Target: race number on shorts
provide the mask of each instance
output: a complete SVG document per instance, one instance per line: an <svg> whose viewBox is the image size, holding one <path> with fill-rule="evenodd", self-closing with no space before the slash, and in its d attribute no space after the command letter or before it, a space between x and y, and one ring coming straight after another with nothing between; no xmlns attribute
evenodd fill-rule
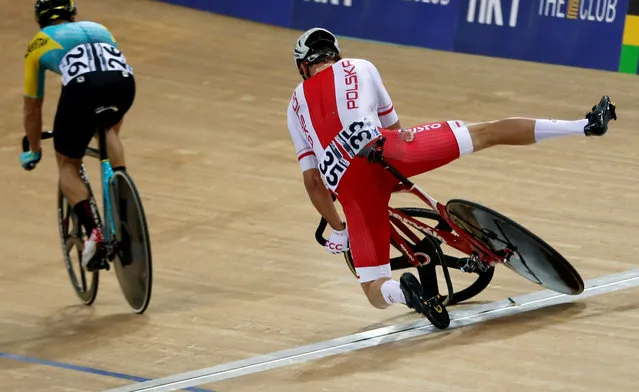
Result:
<svg viewBox="0 0 639 392"><path fill-rule="evenodd" d="M319 165L320 172L321 172L329 189L335 192L340 181L351 162L345 158L338 147L338 144L350 159L356 157L362 149L369 145L382 135L376 125L371 121L364 119L361 121L354 122L338 133L335 138L324 151L324 153Z"/></svg>

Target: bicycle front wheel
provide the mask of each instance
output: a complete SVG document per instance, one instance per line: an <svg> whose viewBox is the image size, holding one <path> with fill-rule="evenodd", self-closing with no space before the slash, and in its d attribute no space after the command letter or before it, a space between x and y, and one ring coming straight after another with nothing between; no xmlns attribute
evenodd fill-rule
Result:
<svg viewBox="0 0 639 392"><path fill-rule="evenodd" d="M115 228L115 243L116 258L114 262L116 274L122 291L127 301L134 312L140 314L146 310L150 302L152 287L152 261L150 241L146 219L141 199L132 179L126 172L119 171L114 173L110 183L110 192Z"/></svg>

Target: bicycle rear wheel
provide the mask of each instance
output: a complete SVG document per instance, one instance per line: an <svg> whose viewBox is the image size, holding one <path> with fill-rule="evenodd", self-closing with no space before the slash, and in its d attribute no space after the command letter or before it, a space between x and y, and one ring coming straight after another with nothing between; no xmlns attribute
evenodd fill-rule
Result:
<svg viewBox="0 0 639 392"><path fill-rule="evenodd" d="M563 294L576 295L584 291L584 283L580 275L564 257L543 240L522 226L497 212L479 204L464 200L456 199L448 201L446 208L450 218L462 230L486 246L496 255L505 255L504 265L530 281L546 288Z"/></svg>
<svg viewBox="0 0 639 392"><path fill-rule="evenodd" d="M116 233L116 249L115 269L122 292L133 311L140 314L146 310L150 302L152 287L152 262L150 240L145 215L139 194L130 176L125 172L118 171L114 173L110 183L110 193Z"/></svg>
<svg viewBox="0 0 639 392"><path fill-rule="evenodd" d="M99 272L87 272L81 267L82 252L86 235L77 217L69 203L59 189L58 191L58 210L59 232L65 265L72 285L76 294L84 305L91 305L95 300L98 292L99 280ZM93 197L91 193L92 202Z"/></svg>

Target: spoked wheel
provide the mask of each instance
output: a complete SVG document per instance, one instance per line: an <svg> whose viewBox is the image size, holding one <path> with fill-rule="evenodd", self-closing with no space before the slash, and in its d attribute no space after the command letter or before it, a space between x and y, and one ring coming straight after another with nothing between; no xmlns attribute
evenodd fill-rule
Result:
<svg viewBox="0 0 639 392"><path fill-rule="evenodd" d="M82 252L86 235L70 205L59 190L58 192L58 209L59 231L65 265L72 285L77 295L83 304L90 305L94 302L98 292L99 278L99 272L86 272L81 265Z"/></svg>
<svg viewBox="0 0 639 392"><path fill-rule="evenodd" d="M442 259L448 268L460 271L465 265L465 259L443 254L440 247L441 242L433 237L419 236L419 241L410 238L399 230L403 238L408 244L418 257L428 257L436 262L420 268L420 277L424 286L432 288L439 297L441 302L447 305L452 305L466 301L482 292L490 283L494 274L494 268L491 267L484 270L477 270L467 274L476 278L470 285L458 291L454 291L452 300L448 300L448 296L440 293L438 282L434 270L436 265L439 265ZM447 223L440 215L431 209L417 208L398 208L397 210L402 212L414 218L419 218L426 221L435 228L447 231L452 232L452 228ZM391 267L393 270L413 267L407 257L402 255L391 259ZM433 257L435 252L443 255L443 257ZM432 272L422 271L421 270L430 268Z"/></svg>
<svg viewBox="0 0 639 392"><path fill-rule="evenodd" d="M141 200L133 181L126 172L119 171L114 173L110 185L111 198L116 234L116 242L115 246L116 258L114 262L116 272L122 292L133 311L137 313L143 313L149 305L152 288L152 264L150 240L145 216Z"/></svg>
<svg viewBox="0 0 639 392"><path fill-rule="evenodd" d="M468 201L456 199L448 201L446 208L451 220L461 229L489 248L494 254L504 258L504 264L525 278L548 289L564 294L577 295L584 291L584 283L579 274L565 258L540 238L510 219L484 206Z"/></svg>

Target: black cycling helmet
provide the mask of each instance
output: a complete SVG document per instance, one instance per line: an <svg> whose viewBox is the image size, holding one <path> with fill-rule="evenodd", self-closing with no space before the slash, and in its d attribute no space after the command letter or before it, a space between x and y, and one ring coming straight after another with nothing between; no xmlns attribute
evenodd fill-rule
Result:
<svg viewBox="0 0 639 392"><path fill-rule="evenodd" d="M34 7L35 18L42 29L56 21L61 20L71 21L76 14L76 8L74 0L36 0Z"/></svg>
<svg viewBox="0 0 639 392"><path fill-rule="evenodd" d="M339 60L340 53L339 44L334 34L327 30L322 28L313 28L303 33L299 38L296 43L294 52L294 56L298 70L304 79L308 78L306 67L302 67L303 64L314 64L327 58L331 58Z"/></svg>

